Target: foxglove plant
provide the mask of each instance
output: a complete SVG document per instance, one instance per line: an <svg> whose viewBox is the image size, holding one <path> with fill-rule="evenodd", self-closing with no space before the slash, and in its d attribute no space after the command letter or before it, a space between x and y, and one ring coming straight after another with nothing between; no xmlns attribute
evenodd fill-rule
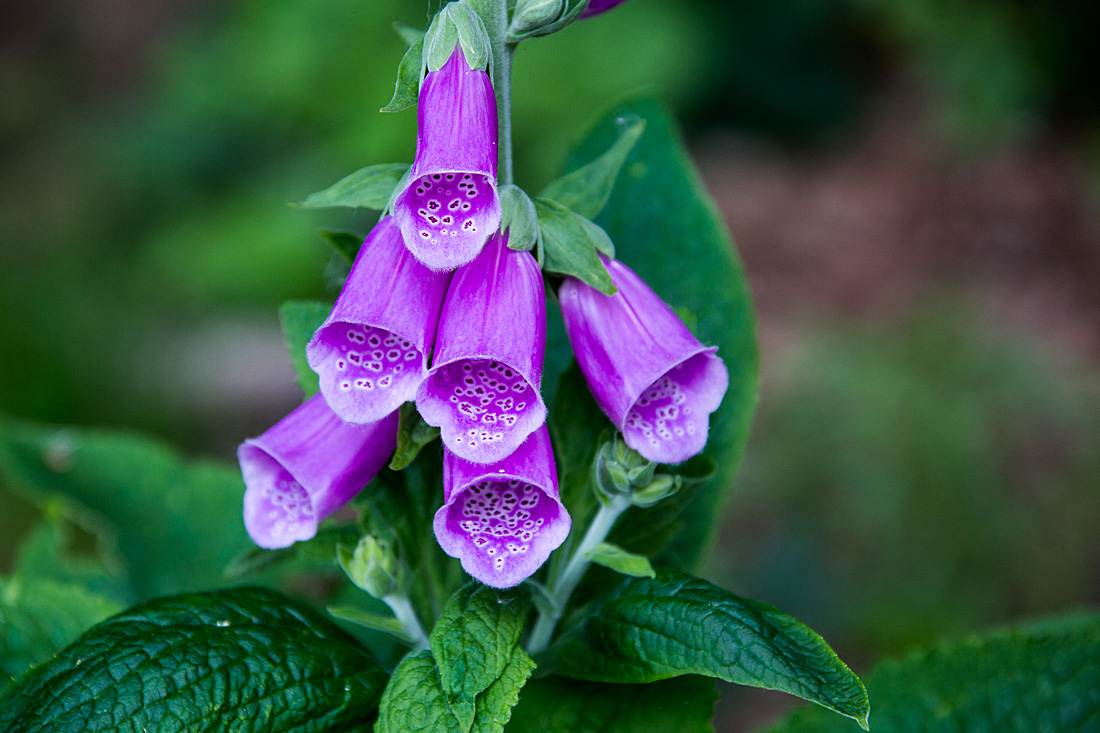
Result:
<svg viewBox="0 0 1100 733"><path fill-rule="evenodd" d="M432 271L415 259L404 245L401 234L392 217L382 218L365 241L329 316L306 346L308 364L320 377L320 389L329 405L343 420L355 423L374 422L393 412L403 403L413 399L420 384L427 374L427 366L450 273Z"/></svg>
<svg viewBox="0 0 1100 733"><path fill-rule="evenodd" d="M529 253L509 250L506 233L494 236L476 260L456 271L443 306L431 370L417 392L417 409L428 424L440 427L443 442L455 455L477 464L502 461L545 421L546 407L540 392L546 328L544 285L537 262Z"/></svg>
<svg viewBox="0 0 1100 733"><path fill-rule="evenodd" d="M460 45L456 45L446 64L425 77L419 94L417 149L408 184L394 201L393 213L407 246L417 259L433 270L448 271L473 260L500 223L501 207L496 188L498 145L497 110L493 87L487 72L469 67Z"/></svg>
<svg viewBox="0 0 1100 733"><path fill-rule="evenodd" d="M485 584L499 588L515 586L533 574L564 540L571 526L570 517L559 497L557 473L547 428L543 425L534 432L512 453L494 464L477 464L464 460L445 447L443 463L444 505L436 512L433 524L436 537L445 553L460 559L464 570Z"/></svg>
<svg viewBox="0 0 1100 733"><path fill-rule="evenodd" d="M575 278L566 279L558 294L566 330L581 370L598 405L624 435L626 444L651 461L669 464L682 462L701 451L707 441L710 414L717 409L729 385L728 369L716 354L717 348L703 346L672 311L633 271L619 261L602 258L618 290L610 296Z"/></svg>
<svg viewBox="0 0 1100 733"><path fill-rule="evenodd" d="M246 440L237 451L246 489L244 499L244 522L249 535L258 546L269 549L282 548L315 536L320 521L342 507L364 487L387 462L396 445L397 414L393 413L376 422L364 425L354 425L344 422L329 408L322 395L315 395L290 413L259 437Z"/></svg>

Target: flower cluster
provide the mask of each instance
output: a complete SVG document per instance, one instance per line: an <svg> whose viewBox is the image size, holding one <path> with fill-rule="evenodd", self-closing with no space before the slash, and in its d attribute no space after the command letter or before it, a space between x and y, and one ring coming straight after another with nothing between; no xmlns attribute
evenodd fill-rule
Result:
<svg viewBox="0 0 1100 733"><path fill-rule="evenodd" d="M421 84L416 158L404 189L394 197L393 216L384 216L367 237L329 316L305 349L309 365L320 377L320 392L257 439L245 441L238 452L245 480L245 524L258 546L277 549L314 536L319 521L346 503L380 471L397 445L397 407L412 400L425 423L439 427L443 444L444 505L435 513L434 530L441 547L477 579L496 587L514 586L535 572L568 535L571 520L561 500L541 389L546 327L544 280L533 255L508 248L508 231L500 231L501 206L497 191L497 119L493 86L485 70L471 68L458 44L443 68L428 73ZM618 292L607 296L579 280L567 277L558 294L564 322L579 364L597 403L623 434L626 443L650 461L680 463L705 447L710 414L719 406L729 378L714 348L704 347L641 279L620 262L604 259Z"/></svg>

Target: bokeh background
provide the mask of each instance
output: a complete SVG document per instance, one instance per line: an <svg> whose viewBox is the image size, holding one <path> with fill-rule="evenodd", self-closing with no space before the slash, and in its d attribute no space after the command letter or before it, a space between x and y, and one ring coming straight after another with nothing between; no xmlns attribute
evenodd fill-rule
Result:
<svg viewBox="0 0 1100 733"><path fill-rule="evenodd" d="M858 671L912 647L1029 617L1100 603L1100 84L1100 5L1070 0L632 0L615 11L520 47L515 84L519 183L537 189L557 172L569 147L616 101L640 94L657 95L676 111L701 171L739 246L757 305L763 358L761 399L753 435L705 575L736 592L777 605L819 630ZM289 297L332 297L337 275L318 228L370 229L369 213L296 210L283 206L366 164L413 158L415 111L382 116L403 47L388 21L425 26L430 10L422 0L9 0L0 7L0 413L56 423L117 426L153 433L194 454L230 459L240 438L261 432L301 397L284 351L275 308ZM716 722L719 731L746 731L778 719L792 702L783 695L725 687ZM38 511L0 486L0 573Z"/></svg>

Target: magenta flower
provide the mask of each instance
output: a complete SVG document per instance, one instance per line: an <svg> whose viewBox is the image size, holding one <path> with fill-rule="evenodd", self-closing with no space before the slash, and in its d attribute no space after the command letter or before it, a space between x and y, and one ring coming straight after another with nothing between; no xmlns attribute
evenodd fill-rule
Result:
<svg viewBox="0 0 1100 733"><path fill-rule="evenodd" d="M444 67L425 76L419 95L417 150L408 186L395 199L393 211L406 245L418 260L434 270L452 270L473 260L500 223L501 207L496 188L497 158L497 109L491 81L485 71L469 68L461 47L457 46Z"/></svg>
<svg viewBox="0 0 1100 733"><path fill-rule="evenodd" d="M433 272L415 259L404 246L400 232L391 217L383 217L367 237L329 316L307 345L306 352L310 367L320 375L320 388L331 408L343 420L355 423L374 422L391 413L404 402L414 399L417 389L427 374L427 360L432 348L441 307L451 273Z"/></svg>
<svg viewBox="0 0 1100 733"><path fill-rule="evenodd" d="M559 497L557 475L548 432L544 424L522 443L517 450L500 462L488 465L470 463L444 448L444 480L445 502L434 516L434 529L438 542L446 553L461 560L462 566L469 574L487 585L504 588L516 585L534 573L569 534L571 520Z"/></svg>
<svg viewBox="0 0 1100 733"><path fill-rule="evenodd" d="M258 438L246 440L237 451L246 487L244 502L244 520L247 531L256 544L267 549L281 548L314 537L320 521L344 505L368 483L386 463L395 449L398 421L396 412L374 423L355 425L344 422L328 407L322 395L318 394L306 401Z"/></svg>
<svg viewBox="0 0 1100 733"><path fill-rule="evenodd" d="M539 268L531 254L508 249L506 234L496 234L473 262L456 271L442 309L431 371L416 393L417 410L428 424L440 427L442 440L457 456L476 463L497 462L513 452L527 436L545 422L546 408L540 392L546 325L544 286Z"/></svg>
<svg viewBox="0 0 1100 733"><path fill-rule="evenodd" d="M591 0L585 10L579 18L585 18L602 13L613 8L625 0Z"/></svg>
<svg viewBox="0 0 1100 733"><path fill-rule="evenodd" d="M581 370L597 403L623 434L627 444L649 460L662 463L678 463L700 452L706 444L710 414L718 408L728 386L728 372L715 347L704 347L662 300L634 272L620 262L603 258L619 292L609 297L580 281L569 277L560 288L559 299L565 327Z"/></svg>

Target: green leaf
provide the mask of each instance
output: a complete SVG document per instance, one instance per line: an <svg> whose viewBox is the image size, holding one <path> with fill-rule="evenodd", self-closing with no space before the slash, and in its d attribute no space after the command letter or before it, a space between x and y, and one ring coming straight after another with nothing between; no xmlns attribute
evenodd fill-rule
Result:
<svg viewBox="0 0 1100 733"><path fill-rule="evenodd" d="M361 646L336 626L312 610L268 589L245 588L158 599L115 616L92 629L54 658L15 681L0 702L0 731L7 733L98 733L149 730L242 731L292 730L303 733L337 730L364 730L374 716L386 676Z"/></svg>
<svg viewBox="0 0 1100 733"><path fill-rule="evenodd" d="M516 647L506 660L499 676L488 688L477 697L474 711L466 724L460 723L447 699L440 678L440 672L430 651L426 650L409 654L398 667L383 695L376 733L407 733L411 731L430 731L440 733L501 733L509 720L512 708L519 699L519 692L534 669L534 664L522 649Z"/></svg>
<svg viewBox="0 0 1100 733"><path fill-rule="evenodd" d="M345 259L348 265L353 264L366 236L354 232L321 230L319 233L338 255Z"/></svg>
<svg viewBox="0 0 1100 733"><path fill-rule="evenodd" d="M418 100L419 86L423 69L423 55L424 39L420 38L414 41L409 47L399 63L394 93L389 103L380 109L381 112L399 112L416 105Z"/></svg>
<svg viewBox="0 0 1100 733"><path fill-rule="evenodd" d="M300 202L290 202L294 206L305 208L326 208L339 207L366 208L380 211L384 209L393 191L410 166L403 163L371 165L358 170L325 189L310 195Z"/></svg>
<svg viewBox="0 0 1100 733"><path fill-rule="evenodd" d="M518 251L531 251L541 238L535 205L523 190L513 184L504 184L498 188L502 208L501 231L507 231L509 248Z"/></svg>
<svg viewBox="0 0 1100 733"><path fill-rule="evenodd" d="M133 602L133 591L128 585L124 570L117 557L102 557L94 553L80 553L73 551L74 538L73 525L63 520L64 506L53 508L47 504L45 521L40 522L21 543L13 570L13 576L37 580L52 580L62 585L83 588L95 595L116 601L121 609Z"/></svg>
<svg viewBox="0 0 1100 733"><path fill-rule="evenodd" d="M696 568L712 540L716 512L733 483L756 404L758 381L758 352L750 293L744 273L719 212L703 188L667 111L651 100L626 105L604 119L570 159L574 170L604 154L622 135L618 120L636 116L646 121L646 130L626 159L606 206L596 220L616 244L617 257L634 270L669 304L698 314L697 335L704 343L719 346L718 354L729 368L730 385L720 408L711 417L707 447L704 454L718 466L713 478L701 486L678 520L681 527L659 562L682 569ZM556 376L566 368L572 355L559 318L555 312L548 317L548 341L543 383L551 400Z"/></svg>
<svg viewBox="0 0 1100 733"><path fill-rule="evenodd" d="M522 697L507 728L508 733L545 733L550 730L575 733L714 733L710 722L718 696L713 679L692 675L687 675L670 680L648 684L605 684L575 680L554 676L531 680L523 690Z"/></svg>
<svg viewBox="0 0 1100 733"><path fill-rule="evenodd" d="M60 583L54 580L17 575L7 579L0 577L0 680L21 674L34 664L41 663L60 651L87 629L120 610L121 606L116 601L90 592L80 585Z"/></svg>
<svg viewBox="0 0 1100 733"><path fill-rule="evenodd" d="M328 612L333 616L344 621L373 630L389 634L409 643L413 641L412 637L408 634L400 621L393 617L377 614L351 607L328 607Z"/></svg>
<svg viewBox="0 0 1100 733"><path fill-rule="evenodd" d="M0 481L39 504L59 503L65 516L98 536L105 553L122 563L137 597L146 598L169 593L214 587L222 583L222 570L231 559L251 544L241 522L241 504L244 488L238 466L206 462L185 463L177 453L161 443L133 435L96 430L59 429L0 419Z"/></svg>
<svg viewBox="0 0 1100 733"><path fill-rule="evenodd" d="M610 197L617 178L629 154L644 132L646 121L636 115L630 115L614 121L619 128L618 138L604 153L591 162L574 170L550 183L539 195L558 202L582 216L591 219L597 216L605 207Z"/></svg>
<svg viewBox="0 0 1100 733"><path fill-rule="evenodd" d="M794 619L770 606L735 596L700 579L662 569L655 579L628 579L591 608L592 615L553 644L540 664L549 671L578 679L623 683L650 682L688 674L706 675L739 684L783 691L806 699L864 723L869 711L866 691L860 681L817 634Z"/></svg>
<svg viewBox="0 0 1100 733"><path fill-rule="evenodd" d="M319 377L309 366L306 357L305 347L312 338L316 330L321 327L332 309L330 304L317 301L291 300L283 303L279 309L279 316L288 354L298 378L298 383L306 398L313 397L319 390Z"/></svg>
<svg viewBox="0 0 1100 733"><path fill-rule="evenodd" d="M425 34L425 31L396 20L393 24L393 28L398 35L409 47L413 46L416 42L422 40Z"/></svg>
<svg viewBox="0 0 1100 733"><path fill-rule="evenodd" d="M1097 730L1100 710L1100 614L1090 615L1009 630L939 645L935 649L880 663L867 679L867 688L875 707L874 733L915 733L927 731L996 731L1000 733L1083 733ZM841 733L858 730L855 725L812 709L797 710L771 733Z"/></svg>
<svg viewBox="0 0 1100 733"><path fill-rule="evenodd" d="M393 470L401 470L407 467L417 456L423 448L438 438L440 434L440 428L429 425L420 417L413 402L406 402L399 409L399 429L397 439L397 448L389 466Z"/></svg>
<svg viewBox="0 0 1100 733"><path fill-rule="evenodd" d="M656 574L649 561L645 556L628 552L617 546L603 541L596 547L591 556L591 561L597 564L628 576L655 578Z"/></svg>
<svg viewBox="0 0 1100 733"><path fill-rule="evenodd" d="M551 273L576 277L609 295L615 294L616 289L609 273L597 255L597 245L606 245L593 236L594 230L583 222L583 218L559 203L545 198L536 198L535 203L543 245L544 258L543 271Z"/></svg>
<svg viewBox="0 0 1100 733"><path fill-rule="evenodd" d="M519 641L529 610L525 596L514 591L499 591L476 582L471 582L458 591L445 606L431 633L430 642L432 651L438 664L441 683L448 703L465 731L472 725L475 698L499 678L510 661Z"/></svg>

